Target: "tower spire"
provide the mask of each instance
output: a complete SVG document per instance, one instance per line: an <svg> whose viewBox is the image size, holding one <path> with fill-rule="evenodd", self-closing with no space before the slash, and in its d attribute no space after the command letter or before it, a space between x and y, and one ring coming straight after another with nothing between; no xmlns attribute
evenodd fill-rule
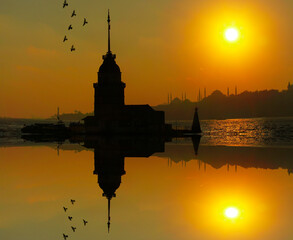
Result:
<svg viewBox="0 0 293 240"><path fill-rule="evenodd" d="M110 47L110 12L108 8L108 20L107 18L108 26L108 53L110 53L111 52Z"/></svg>

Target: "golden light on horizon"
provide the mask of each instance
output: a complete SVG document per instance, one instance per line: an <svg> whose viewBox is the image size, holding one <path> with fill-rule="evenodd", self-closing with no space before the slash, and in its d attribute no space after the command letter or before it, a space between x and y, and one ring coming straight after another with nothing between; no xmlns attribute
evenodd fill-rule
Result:
<svg viewBox="0 0 293 240"><path fill-rule="evenodd" d="M239 210L235 207L229 207L225 209L224 214L227 218L234 219L238 217L239 215Z"/></svg>
<svg viewBox="0 0 293 240"><path fill-rule="evenodd" d="M238 29L237 29L233 27L226 29L224 35L226 40L230 42L234 42L238 40L239 38L239 34L240 36Z"/></svg>

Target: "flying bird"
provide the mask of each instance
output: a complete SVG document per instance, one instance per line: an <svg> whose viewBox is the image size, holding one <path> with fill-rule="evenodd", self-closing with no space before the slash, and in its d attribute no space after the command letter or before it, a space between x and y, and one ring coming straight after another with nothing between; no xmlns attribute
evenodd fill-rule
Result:
<svg viewBox="0 0 293 240"><path fill-rule="evenodd" d="M64 0L63 7L64 8L69 5L68 4L66 1L67 0Z"/></svg>
<svg viewBox="0 0 293 240"><path fill-rule="evenodd" d="M65 212L66 212L68 208L64 207L63 208Z"/></svg>
<svg viewBox="0 0 293 240"><path fill-rule="evenodd" d="M73 12L71 16L72 17L76 16L75 10L73 10Z"/></svg>
<svg viewBox="0 0 293 240"><path fill-rule="evenodd" d="M65 36L63 40L63 42L67 41L68 40L66 36Z"/></svg>
<svg viewBox="0 0 293 240"><path fill-rule="evenodd" d="M71 30L72 29L72 25L69 25L68 30Z"/></svg>
<svg viewBox="0 0 293 240"><path fill-rule="evenodd" d="M71 49L71 53L73 51L75 51L74 45L72 45ZM73 203L72 202L72 204L73 204Z"/></svg>
<svg viewBox="0 0 293 240"><path fill-rule="evenodd" d="M68 218L71 222L73 217L69 216L68 216Z"/></svg>
<svg viewBox="0 0 293 240"><path fill-rule="evenodd" d="M76 229L76 227L71 226L71 227L73 231L74 233Z"/></svg>
<svg viewBox="0 0 293 240"><path fill-rule="evenodd" d="M70 200L73 205L76 201L72 199Z"/></svg>
<svg viewBox="0 0 293 240"><path fill-rule="evenodd" d="M84 226L87 226L85 225L89 222L83 219Z"/></svg>
<svg viewBox="0 0 293 240"><path fill-rule="evenodd" d="M85 17L84 20L83 26L84 26L89 23L85 20L87 19Z"/></svg>
<svg viewBox="0 0 293 240"><path fill-rule="evenodd" d="M66 240L68 237L68 235L65 235L63 232L63 236L64 240Z"/></svg>

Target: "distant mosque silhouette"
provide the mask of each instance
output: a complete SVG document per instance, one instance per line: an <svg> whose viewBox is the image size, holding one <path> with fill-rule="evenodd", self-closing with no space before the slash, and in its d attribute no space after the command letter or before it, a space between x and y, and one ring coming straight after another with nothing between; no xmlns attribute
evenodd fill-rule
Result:
<svg viewBox="0 0 293 240"><path fill-rule="evenodd" d="M110 42L110 15L108 10L108 52L103 57L103 62L99 69L98 76L98 82L93 84L95 90L94 101L94 116L89 116L84 119L85 133L88 134L104 133L109 134L151 134L162 135L167 132L171 132L172 126L169 124L165 124L165 113L162 111L156 111L148 105L125 105L125 100L124 91L126 84L121 79L121 72L119 67L115 61L116 55L111 53Z"/></svg>

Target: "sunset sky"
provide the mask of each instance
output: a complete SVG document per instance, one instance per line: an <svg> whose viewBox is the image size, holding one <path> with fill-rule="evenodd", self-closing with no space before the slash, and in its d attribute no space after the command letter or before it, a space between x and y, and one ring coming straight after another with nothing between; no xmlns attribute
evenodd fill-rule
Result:
<svg viewBox="0 0 293 240"><path fill-rule="evenodd" d="M63 0L0 0L0 117L48 117L56 113L56 107L60 107L61 113L77 110L84 112L93 112L94 91L92 84L97 81L97 71L102 62L102 56L107 50L107 9L110 8L111 16L111 40L112 52L117 55L116 61L122 71L122 80L126 83L125 96L126 104L145 104L156 105L167 101L168 92L172 93L173 97L181 97L182 92L186 92L187 98L195 102L199 88L207 88L208 94L217 89L225 93L228 86L233 93L236 84L239 92L246 90L285 89L289 81L293 82L293 0L287 0L155 0L103 0L99 1L89 0L68 0L69 6L63 9ZM224 38L225 29L235 27L239 32L239 39L233 43ZM83 17L88 19L89 24L82 28ZM77 16L70 18L72 10L76 10ZM77 50L71 53L70 48L73 43ZM69 40L63 44L62 40L66 34ZM70 31L66 30L70 23L74 28Z"/></svg>

